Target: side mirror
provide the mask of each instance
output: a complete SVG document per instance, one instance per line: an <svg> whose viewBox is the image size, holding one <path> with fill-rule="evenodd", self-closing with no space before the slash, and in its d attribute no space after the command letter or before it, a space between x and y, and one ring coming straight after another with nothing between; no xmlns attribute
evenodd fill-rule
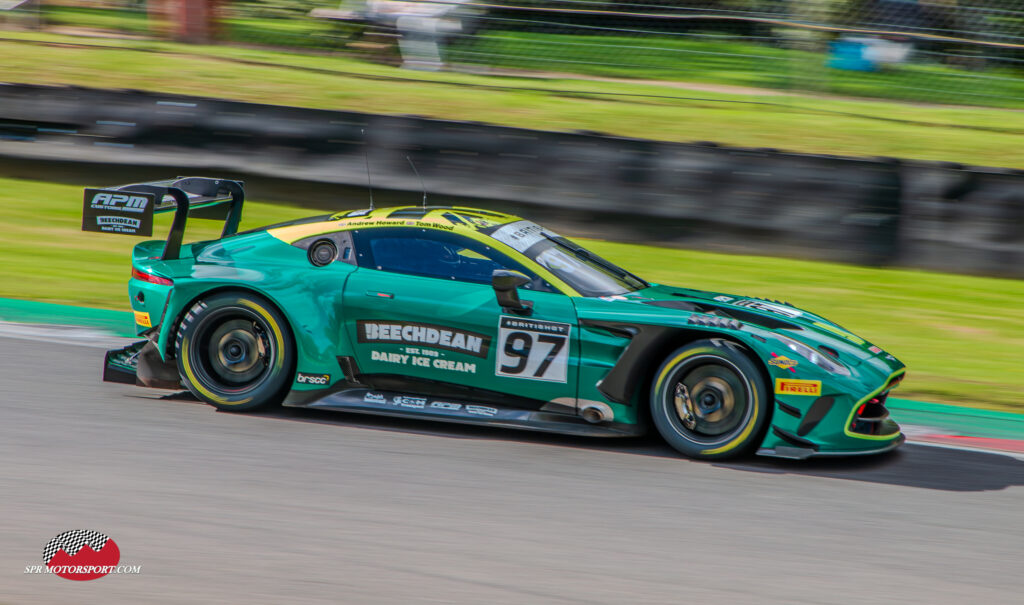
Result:
<svg viewBox="0 0 1024 605"><path fill-rule="evenodd" d="M492 274L492 285L498 302L504 311L525 315L529 315L532 311L532 304L528 301L524 302L520 300L517 289L521 286L530 282L530 278L519 272L507 270L494 270Z"/></svg>

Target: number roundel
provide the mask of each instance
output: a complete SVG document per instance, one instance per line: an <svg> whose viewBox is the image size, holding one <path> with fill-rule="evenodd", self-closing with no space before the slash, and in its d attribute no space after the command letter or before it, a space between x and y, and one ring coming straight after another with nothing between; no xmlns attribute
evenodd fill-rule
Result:
<svg viewBox="0 0 1024 605"><path fill-rule="evenodd" d="M496 356L496 375L506 377L556 382L567 382L569 343L571 333L571 324L503 316L499 322L498 345Z"/></svg>

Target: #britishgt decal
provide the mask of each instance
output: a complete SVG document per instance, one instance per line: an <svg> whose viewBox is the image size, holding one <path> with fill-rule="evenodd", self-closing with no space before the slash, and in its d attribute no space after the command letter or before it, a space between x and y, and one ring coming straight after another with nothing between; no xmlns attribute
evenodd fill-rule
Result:
<svg viewBox="0 0 1024 605"><path fill-rule="evenodd" d="M393 322L373 320L358 320L357 325L359 343L425 344L433 347L483 358L487 357L490 341L490 337L472 332L431 324L411 322Z"/></svg>

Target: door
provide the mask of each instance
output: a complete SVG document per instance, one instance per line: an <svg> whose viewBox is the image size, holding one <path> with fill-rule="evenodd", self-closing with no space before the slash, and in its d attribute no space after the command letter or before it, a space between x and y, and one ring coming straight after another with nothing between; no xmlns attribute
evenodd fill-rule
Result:
<svg viewBox="0 0 1024 605"><path fill-rule="evenodd" d="M347 280L343 299L345 322L362 381L377 389L500 404L538 410L545 402L561 398L575 398L577 385L578 333L575 309L569 297L556 291L518 263L481 242L456 234L428 228L368 228L354 232L359 267ZM501 310L489 281L494 269L509 269L524 273L533 280L518 291L522 300L532 302L532 314L519 315Z"/></svg>

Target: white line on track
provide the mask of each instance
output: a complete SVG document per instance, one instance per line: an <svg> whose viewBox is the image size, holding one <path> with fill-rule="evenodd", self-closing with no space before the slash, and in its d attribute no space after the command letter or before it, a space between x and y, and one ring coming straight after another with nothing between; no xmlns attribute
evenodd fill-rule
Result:
<svg viewBox="0 0 1024 605"><path fill-rule="evenodd" d="M124 346L132 342L136 339L118 337L104 331L76 326L33 324L24 324L0 321L0 337L88 347L109 349Z"/></svg>
<svg viewBox="0 0 1024 605"><path fill-rule="evenodd" d="M956 450L980 453L999 454L1013 458L1024 462L1024 454L994 449L990 449L962 446L957 445L914 440L908 437L907 444Z"/></svg>

